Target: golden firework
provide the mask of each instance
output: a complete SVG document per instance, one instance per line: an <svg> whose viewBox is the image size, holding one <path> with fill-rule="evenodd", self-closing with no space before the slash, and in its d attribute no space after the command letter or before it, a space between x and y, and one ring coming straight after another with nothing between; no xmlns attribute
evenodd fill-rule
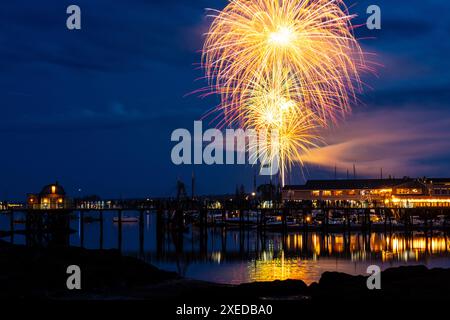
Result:
<svg viewBox="0 0 450 320"><path fill-rule="evenodd" d="M253 81L246 85L246 90L240 96L241 105L240 112L235 119L242 127L255 129L259 133L267 133L267 143L257 147L264 149L258 151L267 157L263 162L269 162L278 161L278 165L281 171L281 181L283 186L285 181L285 172L295 160L302 162L302 155L308 152L309 148L316 147L320 138L317 134L317 129L324 125L323 120L308 108L304 106L302 98L295 89L297 78L289 76L288 71L281 68L274 68L272 72L256 77L259 81Z"/></svg>
<svg viewBox="0 0 450 320"><path fill-rule="evenodd" d="M207 76L215 91L225 95L225 99L229 100L231 96L236 103L231 104L238 108L239 104L236 100L248 80L253 78L260 70L271 70L275 67L286 67L299 78L296 88L314 111L324 119L336 120L336 115L349 111L350 101L359 86L358 70L365 67L361 48L353 35L350 21L353 16L349 14L342 0L230 0L228 6L222 11L211 10L210 16L214 18L204 45L202 62Z"/></svg>
<svg viewBox="0 0 450 320"><path fill-rule="evenodd" d="M350 111L350 102L356 98L356 93L361 87L359 71L366 68L363 53L352 32L351 20L353 16L349 15L346 7L342 0L230 0L228 5L221 11L211 10L209 16L214 19L207 34L203 49L202 66L210 85L210 90L221 96L221 108L225 115L225 122L229 125L239 124L247 128L255 128L259 130L275 130L279 133L278 147L283 169L295 160L301 159L300 153L307 151L317 137L311 132L314 128L327 126L331 122L336 122L339 117ZM284 182L284 171L281 176Z"/></svg>

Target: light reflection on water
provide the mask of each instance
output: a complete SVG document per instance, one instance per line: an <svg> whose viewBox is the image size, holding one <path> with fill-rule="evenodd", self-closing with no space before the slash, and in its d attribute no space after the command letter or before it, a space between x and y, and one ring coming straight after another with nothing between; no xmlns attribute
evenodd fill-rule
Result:
<svg viewBox="0 0 450 320"><path fill-rule="evenodd" d="M229 230L225 232L220 228L208 228L206 237L201 238L199 228L190 228L180 237L178 233L166 232L162 234L157 232L156 214L145 214L144 219L144 236L141 244L139 234L139 223L122 223L122 253L137 257L166 270L175 271L188 278L232 284L255 281L266 281L290 279L300 279L308 283L319 280L322 273L326 271L337 271L352 274L365 274L367 267L372 264L377 264L383 269L403 265L423 264L429 267L450 267L450 246L447 235L441 232L428 233L416 232L407 235L403 233L373 233L369 235L354 233L350 234L290 233L283 237L281 233L268 232L263 236L255 230ZM89 249L98 249L102 242L105 249L119 248L118 225L113 222L114 212L104 213L103 241L100 240L100 222L84 223L84 233L83 246ZM77 215L71 222L71 228L77 231L70 235L70 245L79 246L81 242L80 221ZM7 231L10 219L2 215L0 219L0 228ZM25 236L15 235L13 241L19 244L25 244ZM127 216L139 216L134 212L126 212ZM15 229L24 228L19 225Z"/></svg>

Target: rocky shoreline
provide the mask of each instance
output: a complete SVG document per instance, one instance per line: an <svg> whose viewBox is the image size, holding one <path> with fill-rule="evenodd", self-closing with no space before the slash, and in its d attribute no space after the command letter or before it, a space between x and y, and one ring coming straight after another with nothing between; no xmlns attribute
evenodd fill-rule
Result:
<svg viewBox="0 0 450 320"><path fill-rule="evenodd" d="M78 248L52 248L40 249L14 245L0 241L0 298L14 299L65 300L139 300L174 301L212 303L222 303L226 301L254 302L275 301L288 301L298 303L305 303L344 300L358 301L377 300L383 301L450 300L450 269L428 269L423 266L416 266L393 268L382 272L382 290L367 290L366 276L355 276L334 272L325 272L318 283L307 285L302 281L296 280L251 283L238 285L225 285L185 279L174 273L163 271L140 260L130 257L123 256L116 250L90 250ZM82 271L82 290L68 290L66 286L67 275L66 270L69 265L79 265Z"/></svg>

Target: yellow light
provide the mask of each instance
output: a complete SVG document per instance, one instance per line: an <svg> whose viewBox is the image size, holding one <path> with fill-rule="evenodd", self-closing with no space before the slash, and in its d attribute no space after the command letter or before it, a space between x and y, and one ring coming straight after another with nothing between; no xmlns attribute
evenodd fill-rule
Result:
<svg viewBox="0 0 450 320"><path fill-rule="evenodd" d="M289 110L295 107L295 102L290 100L288 101L281 101L280 106L281 111L284 112Z"/></svg>
<svg viewBox="0 0 450 320"><path fill-rule="evenodd" d="M269 34L269 43L274 45L281 46L286 46L292 43L292 42L295 38L295 33L290 27L282 26L278 29L278 30Z"/></svg>
<svg viewBox="0 0 450 320"><path fill-rule="evenodd" d="M62 203L63 201L62 197L61 199L60 197L58 200L59 203Z"/></svg>
<svg viewBox="0 0 450 320"><path fill-rule="evenodd" d="M52 185L54 186L51 186L51 193L54 194L56 193L56 186Z"/></svg>
<svg viewBox="0 0 450 320"><path fill-rule="evenodd" d="M47 198L43 198L43 202L46 203L48 203L48 199Z"/></svg>
<svg viewBox="0 0 450 320"><path fill-rule="evenodd" d="M401 199L393 197L392 198L392 202L397 203L401 202L420 203L424 202L425 203L450 203L450 199L429 198L423 198L425 199L417 198L407 198Z"/></svg>

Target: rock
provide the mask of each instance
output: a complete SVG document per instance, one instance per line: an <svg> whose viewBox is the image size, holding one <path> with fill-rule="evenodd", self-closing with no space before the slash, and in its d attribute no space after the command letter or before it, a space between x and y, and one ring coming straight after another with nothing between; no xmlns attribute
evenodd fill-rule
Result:
<svg viewBox="0 0 450 320"><path fill-rule="evenodd" d="M78 299L147 299L165 301L188 301L220 304L231 301L241 303L268 301L291 301L294 305L314 302L357 301L361 302L388 301L396 301L450 300L450 269L428 269L423 266L408 266L390 269L381 273L381 290L369 290L366 285L367 277L350 275L336 272L324 272L319 282L307 286L303 281L293 280L251 283L238 285L227 285L184 279L174 273L166 272L135 258L123 256L116 250L89 250L78 248L54 248L40 249L8 244L0 241L0 298ZM66 270L68 265L80 265L82 276L82 291L68 291L65 285L67 277Z"/></svg>

